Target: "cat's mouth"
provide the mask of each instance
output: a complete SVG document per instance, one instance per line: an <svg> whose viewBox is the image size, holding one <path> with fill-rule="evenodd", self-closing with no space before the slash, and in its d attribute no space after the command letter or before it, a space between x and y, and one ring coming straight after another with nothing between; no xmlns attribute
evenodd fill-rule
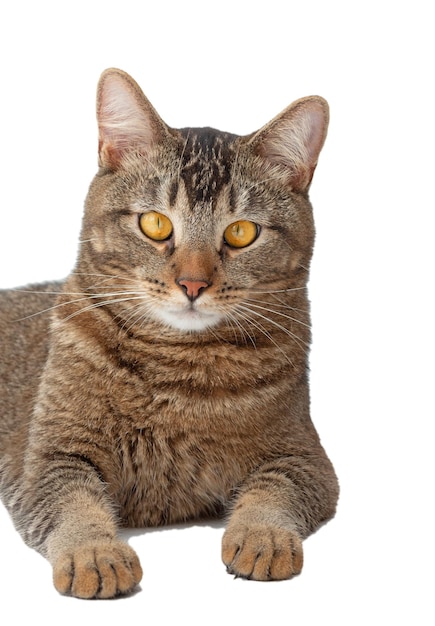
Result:
<svg viewBox="0 0 435 626"><path fill-rule="evenodd" d="M199 332L216 325L223 318L220 313L210 310L199 309L193 302L187 305L174 307L165 307L158 310L158 315L161 321L178 330L189 332Z"/></svg>

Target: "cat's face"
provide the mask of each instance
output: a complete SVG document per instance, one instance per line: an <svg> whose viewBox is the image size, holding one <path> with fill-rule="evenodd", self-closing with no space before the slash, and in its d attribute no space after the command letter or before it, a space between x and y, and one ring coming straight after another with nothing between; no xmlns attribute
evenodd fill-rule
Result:
<svg viewBox="0 0 435 626"><path fill-rule="evenodd" d="M130 77L113 69L102 76L99 94L100 149L101 170L91 186L84 218L81 250L76 272L97 303L104 300L129 328L153 321L182 332L197 332L223 325L236 331L249 322L253 328L263 329L265 318L281 325L285 316L286 295L303 289L307 281L314 234L310 204L306 194L326 130L327 112L321 99L302 100L259 132L249 137L238 137L210 129L170 130L160 119Z"/></svg>

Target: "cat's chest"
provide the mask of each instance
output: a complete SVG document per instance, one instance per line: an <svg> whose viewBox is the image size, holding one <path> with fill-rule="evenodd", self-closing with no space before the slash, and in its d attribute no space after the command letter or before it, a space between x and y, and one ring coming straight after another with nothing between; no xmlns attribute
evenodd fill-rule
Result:
<svg viewBox="0 0 435 626"><path fill-rule="evenodd" d="M265 431L260 428L260 413L255 405L253 390L225 388L209 380L208 384L200 385L199 377L173 381L168 375L163 381L129 384L122 397L112 398L114 414L114 436L116 440L117 472L109 477L108 483L113 487L115 499L121 504L122 517L129 525L138 526L172 523L216 512L229 501L234 489L267 453Z"/></svg>
<svg viewBox="0 0 435 626"><path fill-rule="evenodd" d="M174 425L173 433L157 428L140 428L124 434L118 441L117 450L119 473L108 481L115 497L120 506L121 516L129 526L158 525L177 522L219 511L228 501L233 490L249 469L248 456L243 449L243 442L233 437L225 439L225 434L212 429L208 435L202 428L197 432L193 429L181 431Z"/></svg>
<svg viewBox="0 0 435 626"><path fill-rule="evenodd" d="M276 369L269 373L265 363L258 363L259 358L223 349L212 349L201 351L169 350L144 354L136 361L123 359L110 367L103 360L86 381L86 393L80 396L84 414L95 415L96 423L101 424L102 441L97 444L104 451L95 460L101 470L108 489L119 506L120 517L130 526L143 526L177 522L216 512L228 503L235 489L250 471L270 455L271 445L277 439L273 420L280 384Z"/></svg>
<svg viewBox="0 0 435 626"><path fill-rule="evenodd" d="M234 423L234 416L238 417L237 424L242 425L244 416L260 403L268 403L276 390L277 370L268 373L266 365L259 361L259 357L242 351L201 349L178 351L169 349L165 351L148 353L135 363L115 368L109 378L102 376L105 381L105 395L115 417L130 424L132 428L145 432L164 432L171 436L176 432L203 430L207 432L217 428L227 429Z"/></svg>

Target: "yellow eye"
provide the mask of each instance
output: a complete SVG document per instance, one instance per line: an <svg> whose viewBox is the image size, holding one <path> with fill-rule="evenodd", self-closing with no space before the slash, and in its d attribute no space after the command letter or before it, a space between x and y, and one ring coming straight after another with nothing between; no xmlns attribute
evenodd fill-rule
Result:
<svg viewBox="0 0 435 626"><path fill-rule="evenodd" d="M241 248L248 246L256 239L259 233L259 227L254 222L242 220L229 225L224 232L224 240L230 247Z"/></svg>
<svg viewBox="0 0 435 626"><path fill-rule="evenodd" d="M164 215L154 211L150 211L141 215L139 221L140 227L143 233L151 239L157 241L163 241L169 238L173 230L172 222Z"/></svg>

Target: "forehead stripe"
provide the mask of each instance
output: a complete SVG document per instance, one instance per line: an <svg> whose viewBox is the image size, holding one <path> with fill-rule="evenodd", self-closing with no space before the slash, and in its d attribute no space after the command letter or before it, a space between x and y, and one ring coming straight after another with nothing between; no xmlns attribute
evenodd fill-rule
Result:
<svg viewBox="0 0 435 626"><path fill-rule="evenodd" d="M186 138L186 144L183 152L180 175L184 182L191 208L200 203L211 204L213 209L216 199L223 187L230 182L230 173L233 153L232 146L236 136L228 133L224 133L208 128L202 129L189 129L189 132L182 131Z"/></svg>

